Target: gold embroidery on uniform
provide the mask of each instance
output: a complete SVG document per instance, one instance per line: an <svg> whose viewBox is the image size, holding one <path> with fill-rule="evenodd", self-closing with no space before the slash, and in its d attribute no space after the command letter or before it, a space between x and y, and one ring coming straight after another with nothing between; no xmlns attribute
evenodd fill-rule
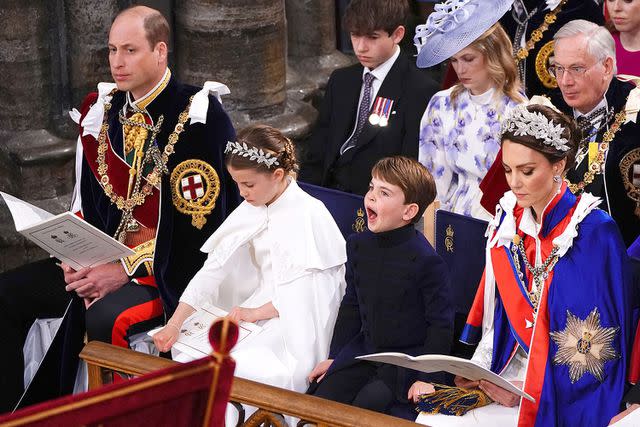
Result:
<svg viewBox="0 0 640 427"><path fill-rule="evenodd" d="M535 63L535 67L536 73L540 81L544 87L551 89L557 88L558 86L557 82L554 76L549 73L548 68L549 58L553 53L554 46L554 42L555 41L551 40L541 47L536 56Z"/></svg>
<svg viewBox="0 0 640 427"><path fill-rule="evenodd" d="M636 216L640 217L640 185L637 183L640 182L640 177L635 178L636 173L640 174L640 170L637 173L635 169L640 169L640 148L637 148L627 153L622 159L619 166L622 178L628 197L636 203L636 207L634 212Z"/></svg>
<svg viewBox="0 0 640 427"><path fill-rule="evenodd" d="M364 231L366 227L366 225L364 217L364 212L362 208L358 208L356 215L357 215L355 220L353 224L352 225L352 230L355 232L360 233Z"/></svg>
<svg viewBox="0 0 640 427"><path fill-rule="evenodd" d="M184 111L179 115L179 119L172 134L168 138L168 142L152 171L147 177L148 184L141 185L143 163L138 171L136 169L135 180L131 194L124 197L115 193L108 175L108 166L105 159L105 155L109 148L107 137L109 126L107 121L111 103L105 102L104 107L104 117L98 139L97 160L100 179L105 194L116 207L123 212L121 221L114 235L120 242L125 242L127 231L137 231L136 222L132 214L136 206L143 205L147 197L152 193L153 189L160 181L162 174L166 172L169 157L175 150L174 146L178 141L180 133L184 130L184 125L188 118L188 113L193 97L191 97ZM114 95L117 89L110 92L110 96Z"/></svg>
<svg viewBox="0 0 640 427"><path fill-rule="evenodd" d="M620 358L620 356L611 345L620 327L602 327L597 306L591 312L586 319L582 320L568 311L564 330L549 333L551 337L559 347L552 362L556 365L569 365L569 377L572 384L578 381L585 373L589 372L601 383L604 379L604 366L606 362Z"/></svg>
<svg viewBox="0 0 640 427"><path fill-rule="evenodd" d="M444 240L444 244L447 252L454 252L454 230L450 223L446 228L445 232L446 236Z"/></svg>
<svg viewBox="0 0 640 427"><path fill-rule="evenodd" d="M132 276L139 266L144 263L147 271L151 270L151 264L150 260L153 260L155 248L155 239L151 239L133 248L135 254L122 259L127 275Z"/></svg>
<svg viewBox="0 0 640 427"><path fill-rule="evenodd" d="M192 216L192 225L198 229L202 229L206 222L205 216L211 213L215 207L215 203L219 195L220 189L220 179L215 169L204 161L193 159L184 161L175 167L171 175L170 182L172 194L172 201L177 210L182 213ZM198 175L202 178L203 195L190 200L183 195L182 183L183 178L189 178Z"/></svg>

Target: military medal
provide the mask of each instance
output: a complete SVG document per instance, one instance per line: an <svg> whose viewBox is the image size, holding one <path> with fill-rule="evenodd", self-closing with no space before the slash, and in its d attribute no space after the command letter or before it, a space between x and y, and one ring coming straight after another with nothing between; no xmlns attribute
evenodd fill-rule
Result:
<svg viewBox="0 0 640 427"><path fill-rule="evenodd" d="M374 102L372 112L369 118L369 122L374 126L378 125L384 127L388 125L389 120L394 102L393 100L382 97L377 97Z"/></svg>

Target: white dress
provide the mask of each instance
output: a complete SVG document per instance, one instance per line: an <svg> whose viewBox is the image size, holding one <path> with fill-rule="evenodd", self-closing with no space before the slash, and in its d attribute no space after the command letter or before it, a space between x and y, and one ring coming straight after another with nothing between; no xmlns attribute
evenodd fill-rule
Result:
<svg viewBox="0 0 640 427"><path fill-rule="evenodd" d="M346 260L345 240L323 203L307 194L292 180L281 196L269 206L255 207L244 201L205 243L201 250L209 254L205 263L186 288L180 300L196 309L208 302L229 311L235 305L253 309L271 301L280 316L260 323L263 329L255 338L242 342L231 352L236 362L236 376L304 393L307 387L306 377L319 361L326 359L336 317L345 288L344 267Z"/></svg>
<svg viewBox="0 0 640 427"><path fill-rule="evenodd" d="M492 218L480 204L482 194L479 188L480 183L493 163L500 148L500 132L501 122L517 103L505 95L497 95L493 87L483 94L474 96L467 89L460 93L454 106L451 100L452 88L436 93L431 99L422 118L419 145L419 161L428 168L433 175L436 183L437 197L441 204L441 209L486 220Z"/></svg>

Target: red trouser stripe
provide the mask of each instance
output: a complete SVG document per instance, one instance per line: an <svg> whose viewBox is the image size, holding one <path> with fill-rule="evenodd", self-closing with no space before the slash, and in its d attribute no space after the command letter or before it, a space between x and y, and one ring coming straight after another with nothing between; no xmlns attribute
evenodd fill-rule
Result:
<svg viewBox="0 0 640 427"><path fill-rule="evenodd" d="M138 323L160 316L163 312L162 304L159 297L154 300L128 308L119 314L114 323L112 331L112 344L115 345L127 348L129 344L126 338L127 332L132 325Z"/></svg>

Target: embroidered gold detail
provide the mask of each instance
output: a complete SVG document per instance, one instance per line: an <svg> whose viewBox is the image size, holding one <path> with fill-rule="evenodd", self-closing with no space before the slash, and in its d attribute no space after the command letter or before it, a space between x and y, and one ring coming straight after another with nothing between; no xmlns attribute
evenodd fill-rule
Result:
<svg viewBox="0 0 640 427"><path fill-rule="evenodd" d="M607 151L617 132L626 119L626 114L624 110L616 114L615 121L609 129L605 132L602 142L598 146L598 152L593 162L589 165L588 169L585 173L582 181L576 184L572 183L565 178L569 188L574 194L582 192L594 179L596 174L602 173Z"/></svg>
<svg viewBox="0 0 640 427"><path fill-rule="evenodd" d="M145 264L148 273L149 272L154 255L155 247L155 239L152 239L133 248L135 254L122 259L124 267L128 275L131 277L141 264Z"/></svg>
<svg viewBox="0 0 640 427"><path fill-rule="evenodd" d="M568 0L562 0L557 7L545 15L543 24L531 33L530 39L526 42L525 46L519 49L516 53L515 58L517 63L527 58L530 51L534 48L536 43L542 39L544 34L548 29L551 24L555 23L557 19L557 15Z"/></svg>
<svg viewBox="0 0 640 427"><path fill-rule="evenodd" d="M108 168L105 158L105 154L109 148L107 137L109 126L107 122L108 114L111 107L111 103L105 102L104 107L104 117L98 139L97 159L100 178L105 194L116 207L123 212L121 221L114 235L121 242L125 242L127 231L137 231L138 227L137 223L133 216L133 208L142 205L153 190L153 185L141 185L142 179L142 172L144 165L150 158L146 156L137 169L140 172L135 174L135 183L130 187L126 198L113 192L113 186L109 183ZM184 111L179 116L179 121L175 128L173 133L169 136L168 141L160 160L153 159L155 166L150 174L157 182L162 173L167 173L166 167L170 155L174 150L173 146L177 143L180 134L184 129L184 124L188 118L188 114L193 96L191 97ZM110 92L110 96L114 95L117 89Z"/></svg>
<svg viewBox="0 0 640 427"><path fill-rule="evenodd" d="M193 159L181 162L172 172L170 182L172 194L172 201L177 210L182 213L192 216L192 225L198 229L202 229L206 222L205 216L211 213L215 207L215 203L219 195L220 189L220 179L215 169L204 161ZM198 188L199 192L191 188L191 184L196 181L195 177L199 177L201 185ZM184 187L183 178L187 183L187 188Z"/></svg>
<svg viewBox="0 0 640 427"><path fill-rule="evenodd" d="M158 86L155 90L146 97L135 102L136 107L140 109L145 109L152 101L156 99L159 94L165 89L169 82L171 77L171 71L167 69L167 72L162 82Z"/></svg>
<svg viewBox="0 0 640 427"><path fill-rule="evenodd" d="M355 220L353 224L352 225L352 230L355 232L359 233L363 232L366 228L366 222L364 218L365 214L362 208L358 208L356 215L357 215Z"/></svg>
<svg viewBox="0 0 640 427"><path fill-rule="evenodd" d="M640 147L627 153L622 159L619 166L624 185L627 192L628 197L636 203L636 207L634 212L636 216L640 217Z"/></svg>
<svg viewBox="0 0 640 427"><path fill-rule="evenodd" d="M551 89L557 88L558 86L557 82L554 76L550 74L548 70L549 64L549 58L553 53L554 46L554 42L555 41L551 40L541 47L536 56L535 63L535 67L536 73L540 81L544 87Z"/></svg>
<svg viewBox="0 0 640 427"><path fill-rule="evenodd" d="M601 327L600 316L597 306L591 312L584 321L568 311L566 325L564 330L550 333L551 338L557 343L558 349L552 363L556 365L569 365L569 376L572 384L578 381L585 373L589 372L601 383L604 379L604 366L606 362L617 359L620 357L612 346L612 342L619 331L619 327Z"/></svg>
<svg viewBox="0 0 640 427"><path fill-rule="evenodd" d="M454 252L454 231L453 227L449 224L446 229L445 231L446 237L445 236L444 242L445 248L447 252Z"/></svg>

